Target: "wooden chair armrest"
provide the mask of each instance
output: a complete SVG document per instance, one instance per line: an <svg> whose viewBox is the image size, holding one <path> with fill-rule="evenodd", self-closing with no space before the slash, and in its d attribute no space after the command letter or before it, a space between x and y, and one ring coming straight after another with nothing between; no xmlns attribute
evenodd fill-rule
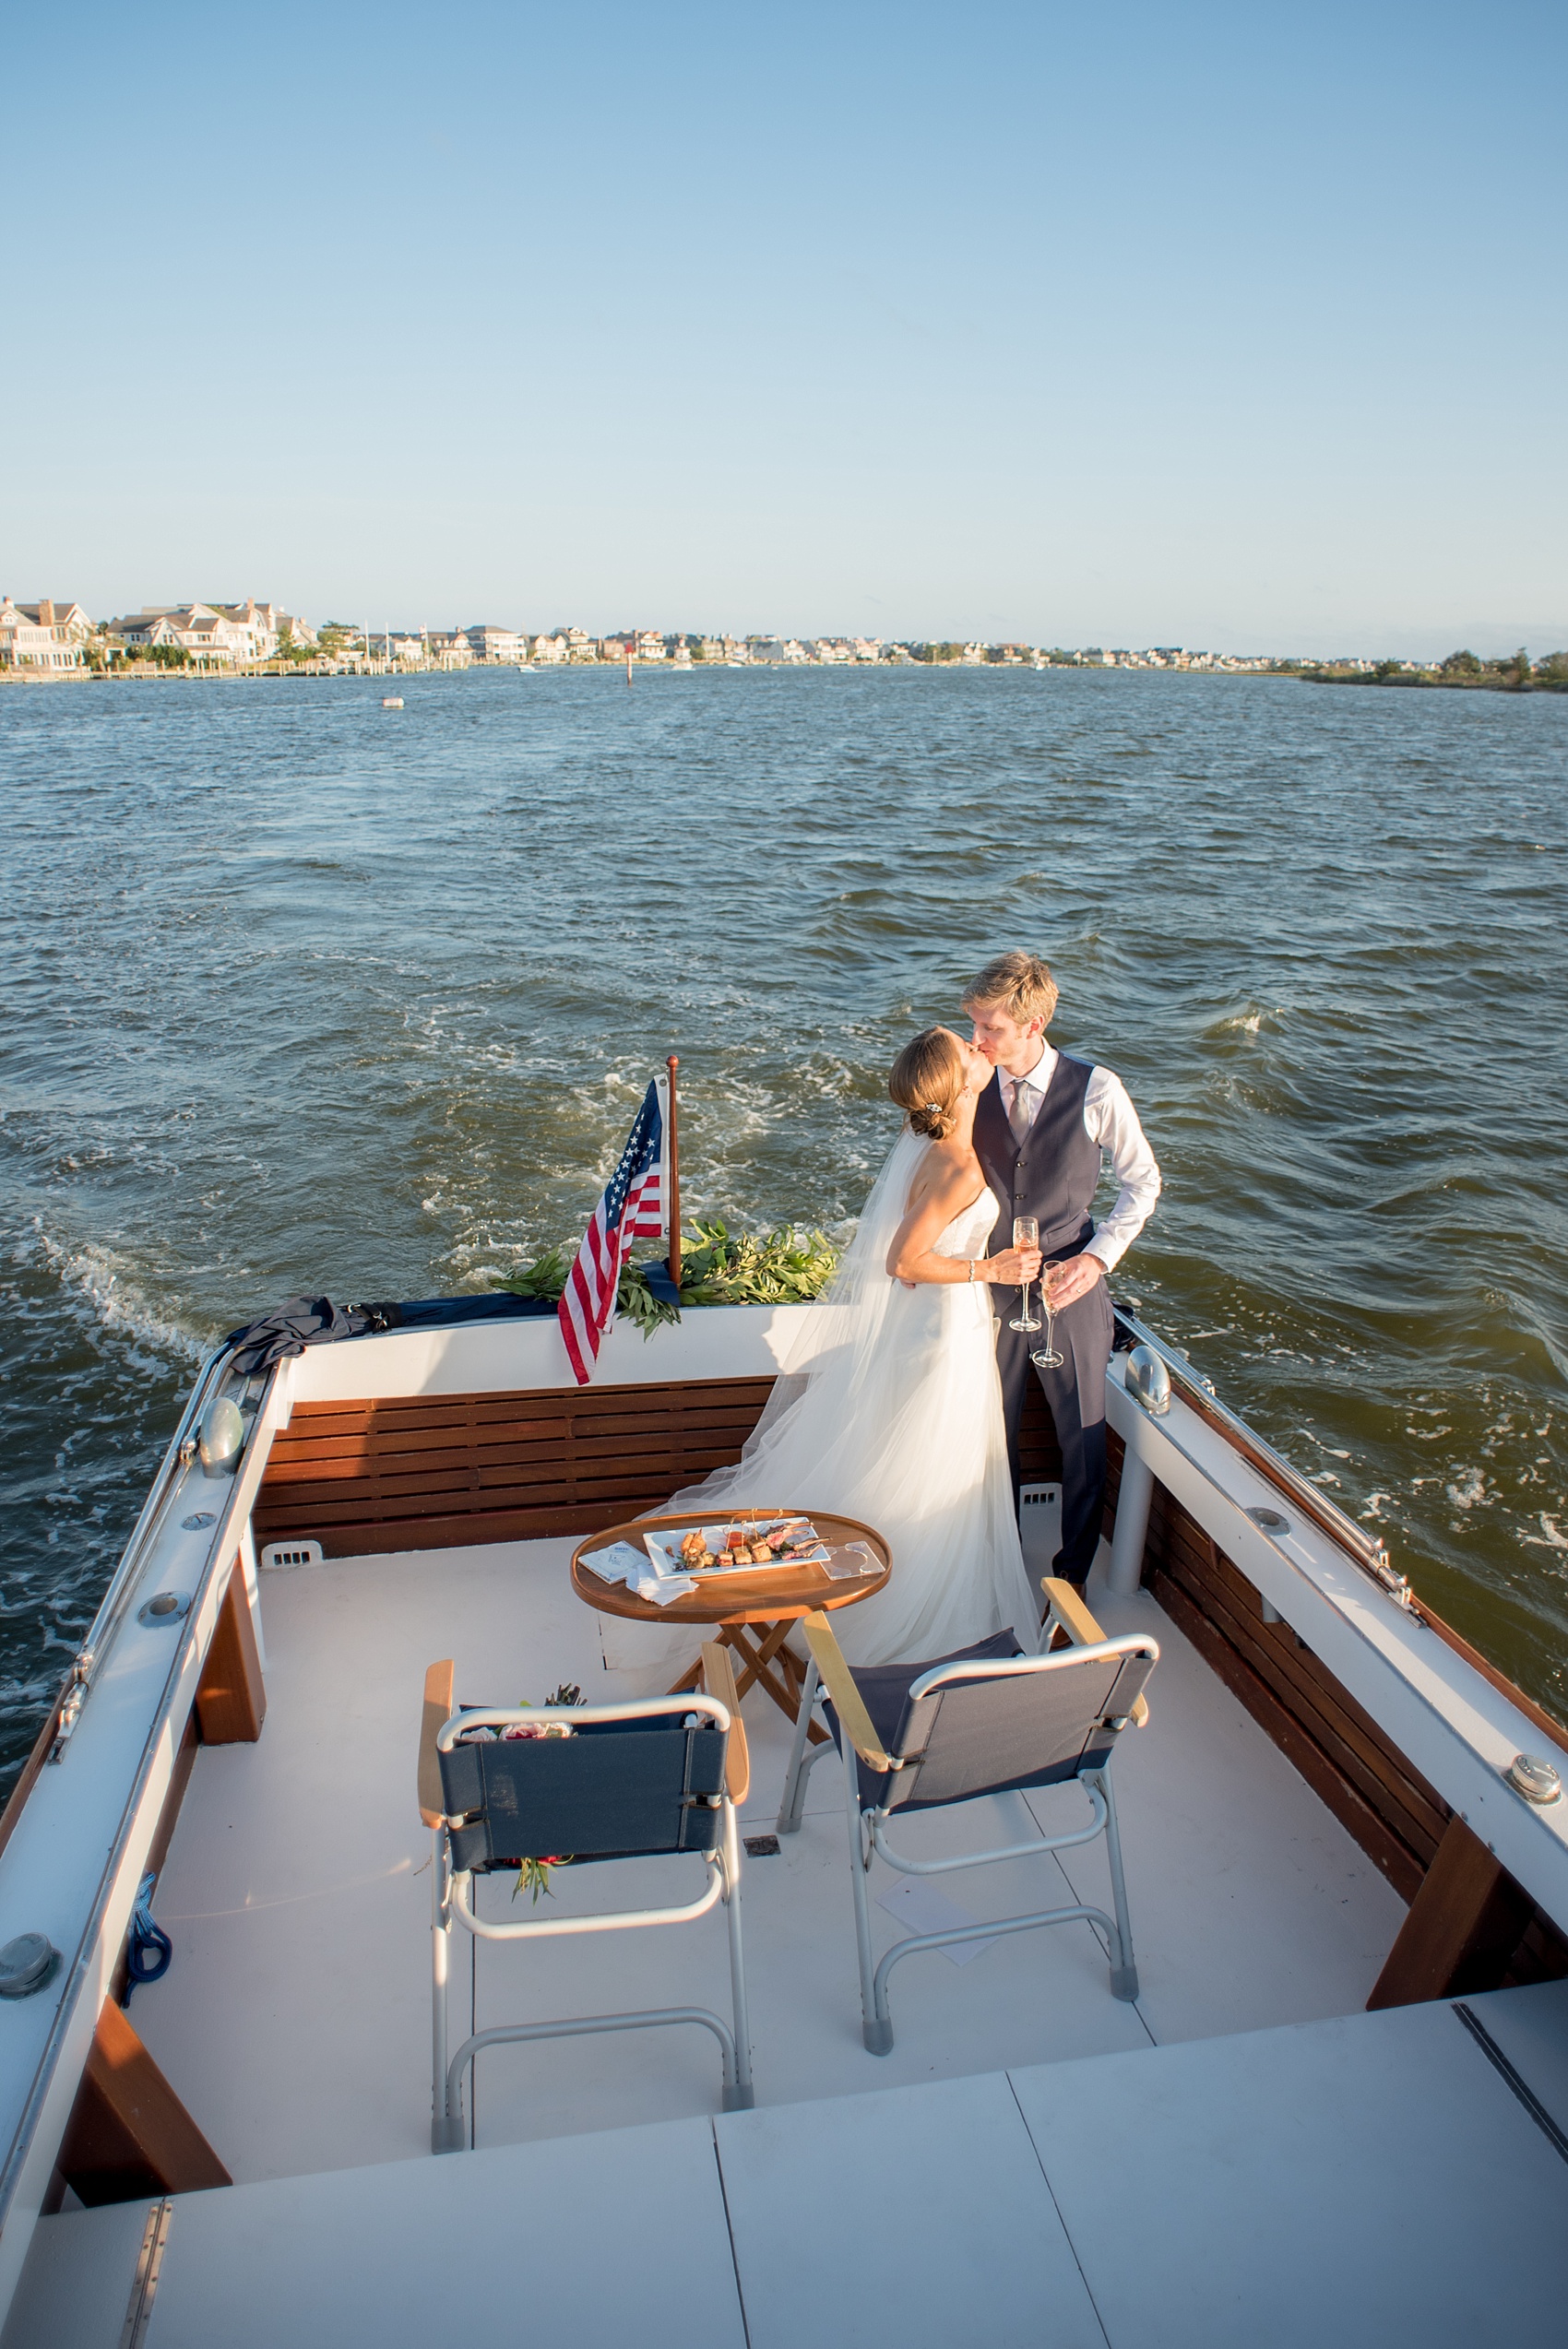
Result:
<svg viewBox="0 0 1568 2349"><path fill-rule="evenodd" d="M1050 1603L1050 1611L1074 1645L1096 1644L1104 1641L1107 1635L1088 1608L1081 1593L1075 1585L1060 1578L1048 1576L1042 1579L1041 1587Z"/></svg>
<svg viewBox="0 0 1568 2349"><path fill-rule="evenodd" d="M1091 1645L1104 1641L1108 1636L1093 1616L1076 1586L1058 1577L1043 1577L1041 1586L1050 1602L1047 1626L1061 1625L1072 1645ZM1134 1701L1130 1716L1135 1727L1142 1727L1148 1722L1149 1711L1146 1699L1140 1694Z"/></svg>
<svg viewBox="0 0 1568 2349"><path fill-rule="evenodd" d="M749 1750L730 1650L719 1642L704 1643L701 1649L703 1688L707 1694L725 1705L731 1718L726 1763L726 1783L731 1803L739 1810L748 1797L750 1778Z"/></svg>
<svg viewBox="0 0 1568 2349"><path fill-rule="evenodd" d="M418 1799L422 1821L428 1827L436 1828L444 1814L444 1797L436 1743L437 1734L454 1712L455 1659L447 1659L431 1664L426 1671L418 1761Z"/></svg>
<svg viewBox="0 0 1568 2349"><path fill-rule="evenodd" d="M896 1768L895 1761L880 1748L873 1725L824 1611L814 1610L803 1618L804 1633L822 1682L837 1713L845 1734L868 1766L881 1773Z"/></svg>

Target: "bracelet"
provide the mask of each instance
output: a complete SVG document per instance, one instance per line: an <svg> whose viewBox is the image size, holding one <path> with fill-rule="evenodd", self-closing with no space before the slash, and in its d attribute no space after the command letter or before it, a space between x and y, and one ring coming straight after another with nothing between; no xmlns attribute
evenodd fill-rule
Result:
<svg viewBox="0 0 1568 2349"><path fill-rule="evenodd" d="M973 1285L976 1278L976 1259L968 1259L968 1285Z"/></svg>

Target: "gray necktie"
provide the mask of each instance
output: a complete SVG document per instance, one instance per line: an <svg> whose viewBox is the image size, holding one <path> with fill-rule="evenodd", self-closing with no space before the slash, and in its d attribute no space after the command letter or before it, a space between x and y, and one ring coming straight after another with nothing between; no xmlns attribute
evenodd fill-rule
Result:
<svg viewBox="0 0 1568 2349"><path fill-rule="evenodd" d="M1014 1137L1021 1145L1028 1134L1032 1122L1034 1105L1034 1088L1026 1078L1015 1081L1014 1099L1009 1121Z"/></svg>

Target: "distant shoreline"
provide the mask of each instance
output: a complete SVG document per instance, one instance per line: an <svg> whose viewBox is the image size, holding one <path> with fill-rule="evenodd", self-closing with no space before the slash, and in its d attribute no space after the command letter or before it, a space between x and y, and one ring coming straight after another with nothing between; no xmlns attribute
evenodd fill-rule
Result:
<svg viewBox="0 0 1568 2349"><path fill-rule="evenodd" d="M1301 682L1331 685L1351 685L1512 694L1568 692L1568 680L1538 677L1521 679L1501 673L1445 675L1440 672L1397 672L1383 675L1312 666L1292 672L1277 670L1276 674L1295 673Z"/></svg>
<svg viewBox="0 0 1568 2349"><path fill-rule="evenodd" d="M557 663L476 662L459 669L410 669L375 664L350 669L324 669L309 663L288 668L173 668L151 664L95 669L0 668L0 684L32 688L129 682L193 683L360 682L405 683L434 677L497 676L506 672L544 675L584 670L622 673L623 661L578 660ZM1201 676L1231 681L1271 677L1315 684L1513 694L1568 693L1568 677L1518 676L1491 669L1473 675L1390 667L1385 670L1349 669L1333 665L1282 662L1264 670L1139 670L1126 673ZM1112 674L1114 668L1071 662L1012 663L947 662L809 663L753 660L747 662L636 663L638 677L695 676L727 670L852 673L897 669L942 674L1041 672Z"/></svg>

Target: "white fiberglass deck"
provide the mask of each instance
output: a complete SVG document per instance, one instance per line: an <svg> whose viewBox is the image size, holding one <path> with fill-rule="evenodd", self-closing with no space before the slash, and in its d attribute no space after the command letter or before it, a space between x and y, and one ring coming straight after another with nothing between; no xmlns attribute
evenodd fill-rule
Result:
<svg viewBox="0 0 1568 2349"><path fill-rule="evenodd" d="M600 2349L635 2340L648 2349L793 2349L801 2342L1004 2349L1505 2349L1558 2337L1568 2272L1568 1984L1368 2015L544 2143L253 2184L177 2199L147 2329L127 2322L147 2210L140 2202L42 2220L34 2236L3 2349L411 2349L449 2337L565 2340Z"/></svg>
<svg viewBox="0 0 1568 2349"><path fill-rule="evenodd" d="M580 1680L589 1699L622 1693L600 1667L596 1617L570 1591L565 1541L362 1559L262 1578L269 1714L258 1745L200 1750L155 1906L176 1948L170 1975L135 1995L131 2020L239 2183L426 2156L430 2118L430 1839L416 1817L415 1750L424 1666L455 1655L459 1702L540 1701L563 1677ZM802 1833L744 1867L743 1907L757 2101L765 2108L1353 2013L1361 2008L1404 1915L1395 1892L1147 1596L1115 1600L1091 1583L1089 1597L1108 1631L1150 1627L1161 1643L1147 1729L1123 1738L1115 1765L1142 1995L1135 2009L1111 1999L1101 1950L1087 1924L1004 1938L959 1966L939 1952L909 1959L893 1977L896 2049L879 2059L861 2047L839 1765L833 1756L817 1765ZM477 2067L477 2142L481 2148L710 2115L719 2107L718 2057L706 2033L670 2029L488 2050ZM630 2006L727 2005L724 1933L714 1917L683 1928L522 1946L481 1945L473 1957L478 2026ZM943 1880L943 1893L976 1916L1107 1896L1101 1845ZM685 1863L624 1863L556 1877L562 1906L671 1900ZM754 1773L743 1832L773 1831L789 1730L767 1697L745 1700ZM1022 1798L1003 1798L1010 1821L935 1815L901 1830L910 1845L1019 1840ZM1030 1797L1039 1818L1058 1820L1079 1797L1069 1789ZM484 1886L487 1913L509 1911L507 1882ZM466 1996L454 1999L454 2037L469 2027ZM876 1930L890 1941L901 1928L879 1908Z"/></svg>

